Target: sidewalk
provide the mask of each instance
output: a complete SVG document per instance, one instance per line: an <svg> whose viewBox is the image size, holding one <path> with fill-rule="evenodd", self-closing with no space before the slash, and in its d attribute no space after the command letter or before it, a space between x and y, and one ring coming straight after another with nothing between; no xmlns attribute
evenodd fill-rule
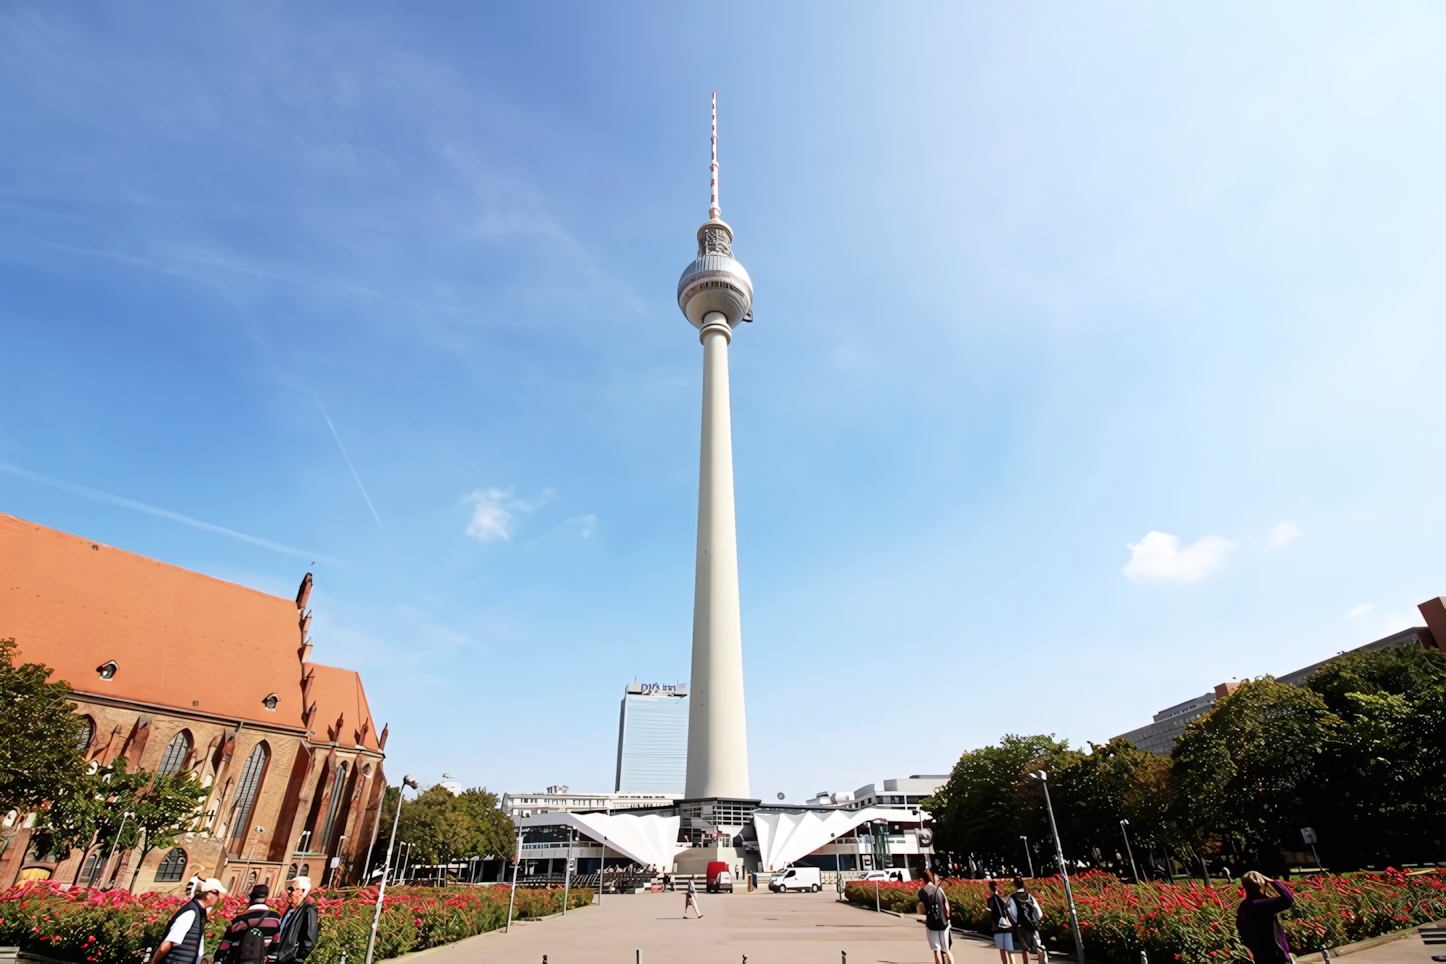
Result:
<svg viewBox="0 0 1446 964"><path fill-rule="evenodd" d="M836 902L835 894L773 894L766 892L698 895L704 918L682 920L683 893L605 895L603 903L544 920L513 924L512 933L493 932L416 955L428 958L423 964L540 964L546 954L548 964L635 964L660 964L741 964L745 954L748 964L842 964L844 951L850 964L933 964L922 925L917 918L879 914ZM998 964L998 955L990 943L954 935L956 964Z"/></svg>

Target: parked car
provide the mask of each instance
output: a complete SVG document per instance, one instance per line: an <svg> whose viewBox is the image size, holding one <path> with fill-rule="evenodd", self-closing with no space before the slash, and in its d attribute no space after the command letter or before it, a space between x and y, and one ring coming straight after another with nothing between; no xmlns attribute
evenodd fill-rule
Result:
<svg viewBox="0 0 1446 964"><path fill-rule="evenodd" d="M856 880L868 881L897 882L906 882L911 879L907 868L872 869Z"/></svg>
<svg viewBox="0 0 1446 964"><path fill-rule="evenodd" d="M706 891L716 893L726 892L733 893L733 884L728 862L722 861L714 861L708 863L706 870Z"/></svg>
<svg viewBox="0 0 1446 964"><path fill-rule="evenodd" d="M768 883L770 891L781 893L792 891L806 891L817 892L821 890L821 880L820 869L813 867L791 867L775 873Z"/></svg>

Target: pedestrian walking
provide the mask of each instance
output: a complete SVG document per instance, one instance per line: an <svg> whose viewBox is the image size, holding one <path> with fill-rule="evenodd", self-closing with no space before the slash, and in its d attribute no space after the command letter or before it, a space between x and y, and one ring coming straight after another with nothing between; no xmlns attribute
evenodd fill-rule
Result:
<svg viewBox="0 0 1446 964"><path fill-rule="evenodd" d="M675 889L673 882L672 875L668 872L664 872L663 877L663 887L665 891L674 891Z"/></svg>
<svg viewBox="0 0 1446 964"><path fill-rule="evenodd" d="M1013 937L1013 920L1015 915L1012 899L998 894L998 881L991 878L988 882L990 895L986 902L989 913L995 945L1000 954L1001 964L1010 964L1010 954L1017 950Z"/></svg>
<svg viewBox="0 0 1446 964"><path fill-rule="evenodd" d="M314 902L309 899L309 893L313 886L308 876L299 876L289 881L286 888L286 908L282 916L275 958L276 964L298 964L306 959L315 947L319 930L318 911Z"/></svg>
<svg viewBox="0 0 1446 964"><path fill-rule="evenodd" d="M209 911L227 892L220 881L214 878L207 878L197 885L195 895L178 909L166 926L166 935L151 959L151 964L198 964L204 955L204 933Z"/></svg>
<svg viewBox="0 0 1446 964"><path fill-rule="evenodd" d="M1039 935L1039 929L1043 916L1042 908L1035 896L1029 893L1022 877L1014 877L1015 892L1011 896L1011 903L1013 911L1013 936L1016 949L1021 955L1022 964L1028 964L1029 954L1035 954L1037 964L1047 964L1047 953Z"/></svg>
<svg viewBox="0 0 1446 964"><path fill-rule="evenodd" d="M697 891L695 878L690 877L686 890L685 905L683 916L685 920L687 912L690 907L694 910L699 920L703 916L697 902Z"/></svg>
<svg viewBox="0 0 1446 964"><path fill-rule="evenodd" d="M1286 935L1277 915L1294 904L1293 893L1283 881L1271 879L1256 871L1249 871L1241 879L1245 894L1237 910L1237 928L1241 942L1246 946L1256 964L1288 964L1293 960Z"/></svg>
<svg viewBox="0 0 1446 964"><path fill-rule="evenodd" d="M257 884L250 890L248 908L232 920L218 946L214 959L217 964L265 964L274 958L281 925L281 917L266 904L270 891L266 884Z"/></svg>
<svg viewBox="0 0 1446 964"><path fill-rule="evenodd" d="M928 944L933 954L934 964L954 964L950 949L951 940L950 929L950 907L947 897L937 883L937 878L930 869L924 868L921 875L926 884L919 892L918 912L924 916Z"/></svg>

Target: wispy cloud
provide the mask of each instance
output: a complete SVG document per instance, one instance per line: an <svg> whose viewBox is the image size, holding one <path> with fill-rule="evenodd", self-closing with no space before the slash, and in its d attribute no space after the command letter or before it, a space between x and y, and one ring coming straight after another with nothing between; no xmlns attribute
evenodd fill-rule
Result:
<svg viewBox="0 0 1446 964"><path fill-rule="evenodd" d="M1144 581L1173 581L1187 583L1196 582L1225 565L1226 556L1237 546L1234 542L1219 536L1206 536L1188 546L1182 546L1179 536L1159 531L1150 531L1137 543L1126 544L1132 553L1130 561L1122 570L1126 577L1137 583Z"/></svg>
<svg viewBox="0 0 1446 964"><path fill-rule="evenodd" d="M1271 527L1267 534L1267 544L1272 548L1281 548L1291 543L1301 535L1301 530L1293 524L1287 521L1282 521Z"/></svg>
<svg viewBox="0 0 1446 964"><path fill-rule="evenodd" d="M1346 620L1353 620L1368 615L1376 609L1375 605L1370 603L1361 603L1352 608L1346 615Z"/></svg>
<svg viewBox="0 0 1446 964"><path fill-rule="evenodd" d="M472 504L473 512L464 534L483 541L510 540L515 529L517 513L531 513L554 498L553 490L547 488L537 499L529 501L517 498L511 488L490 487L474 490L464 501Z"/></svg>
<svg viewBox="0 0 1446 964"><path fill-rule="evenodd" d="M597 531L598 521L596 515L588 514L567 519L566 524L576 532L579 538L590 539Z"/></svg>
<svg viewBox="0 0 1446 964"><path fill-rule="evenodd" d="M315 397L317 404L360 491L379 528L383 527L377 512L335 427L319 398Z"/></svg>
<svg viewBox="0 0 1446 964"><path fill-rule="evenodd" d="M300 558L323 561L336 565L336 561L313 551L295 548L190 517L183 514L84 486L52 478L6 463L0 463L0 471L34 482L61 490L90 500L120 507L166 519L199 529L224 535L267 549Z"/></svg>

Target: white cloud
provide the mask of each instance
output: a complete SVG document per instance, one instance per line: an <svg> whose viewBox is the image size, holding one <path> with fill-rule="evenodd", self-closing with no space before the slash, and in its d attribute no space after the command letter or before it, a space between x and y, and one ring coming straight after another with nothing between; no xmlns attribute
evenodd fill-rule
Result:
<svg viewBox="0 0 1446 964"><path fill-rule="evenodd" d="M566 521L568 526L572 527L581 539L590 539L596 531L598 522L597 517L591 513L582 516L570 518Z"/></svg>
<svg viewBox="0 0 1446 964"><path fill-rule="evenodd" d="M1182 548L1180 537L1165 532L1150 531L1138 543L1126 544L1132 552L1131 560L1122 570L1127 577L1136 583L1147 580L1168 580L1188 583L1198 581L1225 564L1225 557L1237 546L1234 542L1219 536L1206 536L1191 545Z"/></svg>
<svg viewBox="0 0 1446 964"><path fill-rule="evenodd" d="M512 503L512 494L510 489L489 488L476 490L466 499L473 504L473 513L465 531L467 535L483 541L510 540L514 525L514 517L508 506Z"/></svg>
<svg viewBox="0 0 1446 964"><path fill-rule="evenodd" d="M1301 535L1301 530L1293 524L1287 521L1282 521L1271 527L1267 536L1268 545L1272 548L1281 548L1292 542Z"/></svg>
<svg viewBox="0 0 1446 964"><path fill-rule="evenodd" d="M472 516L465 530L467 535L483 541L510 540L515 527L517 513L530 513L552 501L555 495L551 488L545 489L534 501L526 501L516 497L512 488L490 488L474 490L465 500L473 505Z"/></svg>
<svg viewBox="0 0 1446 964"><path fill-rule="evenodd" d="M1363 603L1355 606L1347 613L1345 618L1349 620L1355 619L1366 615L1374 611L1376 607L1372 604L1368 603Z"/></svg>

